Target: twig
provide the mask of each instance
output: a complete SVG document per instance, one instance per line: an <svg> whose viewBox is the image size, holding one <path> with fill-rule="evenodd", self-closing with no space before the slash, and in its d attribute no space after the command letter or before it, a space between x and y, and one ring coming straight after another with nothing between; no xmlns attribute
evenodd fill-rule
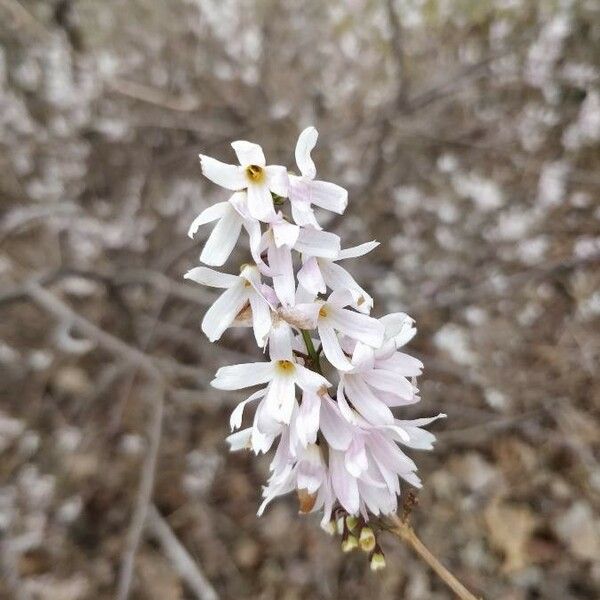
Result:
<svg viewBox="0 0 600 600"><path fill-rule="evenodd" d="M219 596L203 573L173 532L169 524L162 516L154 505L150 505L147 516L147 527L149 532L160 544L162 549L173 565L177 572L199 600L218 600Z"/></svg>
<svg viewBox="0 0 600 600"><path fill-rule="evenodd" d="M445 567L441 563L429 550L418 537L411 526L396 515L391 516L394 527L389 530L409 545L432 569L461 600L478 600L477 597L467 590L453 574Z"/></svg>
<svg viewBox="0 0 600 600"><path fill-rule="evenodd" d="M133 518L128 532L126 546L123 556L116 597L117 600L128 600L133 576L135 559L140 543L150 505L154 485L156 466L161 437L164 407L165 388L163 383L157 380L155 389L153 393L153 413L150 425L149 436L150 445L146 459L144 463Z"/></svg>

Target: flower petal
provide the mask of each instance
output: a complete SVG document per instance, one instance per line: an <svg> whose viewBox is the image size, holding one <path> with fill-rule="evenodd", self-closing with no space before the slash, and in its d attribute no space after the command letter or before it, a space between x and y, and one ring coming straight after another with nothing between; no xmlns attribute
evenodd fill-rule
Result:
<svg viewBox="0 0 600 600"><path fill-rule="evenodd" d="M298 281L303 287L305 289L315 295L320 293L323 294L326 292L326 285L322 275L319 263L315 257L311 257L306 260L297 274ZM327 262L325 258L323 262Z"/></svg>
<svg viewBox="0 0 600 600"><path fill-rule="evenodd" d="M286 167L277 165L268 165L265 169L267 176L267 183L269 190L278 195L285 198L289 196L289 179Z"/></svg>
<svg viewBox="0 0 600 600"><path fill-rule="evenodd" d="M263 167L267 164L265 158L262 148L258 145L247 141L240 140L230 143L237 157L241 166L255 165Z"/></svg>
<svg viewBox="0 0 600 600"><path fill-rule="evenodd" d="M229 288L235 285L239 282L239 277L234 275L219 272L206 267L195 267L187 272L184 276L184 279L189 279L200 284L218 288Z"/></svg>
<svg viewBox="0 0 600 600"><path fill-rule="evenodd" d="M295 397L295 386L294 377L289 375L282 375L276 372L274 377L269 385L265 399L265 409L270 416L281 423L289 424L294 407Z"/></svg>
<svg viewBox="0 0 600 600"><path fill-rule="evenodd" d="M294 248L300 232L300 226L288 222L282 219L283 220L272 223L273 238L276 246L279 248L285 245L289 248Z"/></svg>
<svg viewBox="0 0 600 600"><path fill-rule="evenodd" d="M340 503L350 515L358 513L360 500L356 478L352 477L347 471L345 467L343 453L335 450L330 450L329 463L331 474L331 481L333 489Z"/></svg>
<svg viewBox="0 0 600 600"><path fill-rule="evenodd" d="M272 321L271 316L271 311L269 306L265 299L260 294L253 290L248 295L248 297L252 311L252 317L253 329L256 341L259 347L264 347L268 335L271 328Z"/></svg>
<svg viewBox="0 0 600 600"><path fill-rule="evenodd" d="M271 362L256 362L252 363L246 363L221 367L217 372L214 379L211 382L211 386L223 390L235 390L250 387L268 382L273 378L274 370Z"/></svg>
<svg viewBox="0 0 600 600"><path fill-rule="evenodd" d="M336 260L342 260L346 259L359 257L364 255L370 252L380 245L379 241L371 241L355 246L351 247L341 250Z"/></svg>
<svg viewBox="0 0 600 600"><path fill-rule="evenodd" d="M254 393L245 400L239 403L232 412L230 418L230 426L232 431L239 428L242 422L244 409L247 404L264 396L266 390L262 389Z"/></svg>
<svg viewBox="0 0 600 600"><path fill-rule="evenodd" d="M412 397L415 392L414 386L402 375L392 371L381 369L373 369L363 374L363 378L365 382L375 389L398 395L402 397Z"/></svg>
<svg viewBox="0 0 600 600"><path fill-rule="evenodd" d="M230 451L233 452L241 450L250 448L250 441L253 429L254 428L250 427L236 432L228 436L226 440L230 447Z"/></svg>
<svg viewBox="0 0 600 600"><path fill-rule="evenodd" d="M289 306L293 305L295 301L295 289L294 272L291 253L290 249L286 247L277 248L274 243L269 245L267 253L269 264L272 274L274 288L278 298L282 305Z"/></svg>
<svg viewBox="0 0 600 600"><path fill-rule="evenodd" d="M393 414L387 405L377 398L363 380L360 375L344 375L345 391L349 399L357 411L370 423L374 425L388 425L393 424L394 420Z"/></svg>
<svg viewBox="0 0 600 600"><path fill-rule="evenodd" d="M235 246L238 240L242 225L242 219L233 207L229 205L229 209L223 216L214 228L206 242L199 259L206 264L214 266L220 266L224 264L229 257Z"/></svg>
<svg viewBox="0 0 600 600"><path fill-rule="evenodd" d="M193 239L194 236L197 232L200 226L216 220L222 218L229 208L229 202L225 201L226 202L220 202L208 207L199 214L192 222L188 230L188 236Z"/></svg>
<svg viewBox="0 0 600 600"><path fill-rule="evenodd" d="M327 210L340 214L344 212L347 206L348 200L348 192L340 186L329 182L321 181L311 181L311 202L316 205Z"/></svg>
<svg viewBox="0 0 600 600"><path fill-rule="evenodd" d="M342 291L348 291L352 296L352 301L348 303L361 312L365 313L369 313L373 306L373 299L355 280L347 270L334 262L321 259L321 272L326 285L335 292Z"/></svg>
<svg viewBox="0 0 600 600"><path fill-rule="evenodd" d="M362 342L375 348L379 347L383 343L384 327L377 319L346 309L335 307L330 307L329 314L329 320L332 326L349 337Z"/></svg>
<svg viewBox="0 0 600 600"><path fill-rule="evenodd" d="M276 215L274 209L271 193L265 183L249 183L247 189L247 196L248 208L250 215L254 218L265 222L269 222L274 219Z"/></svg>
<svg viewBox="0 0 600 600"><path fill-rule="evenodd" d="M248 185L242 168L238 166L225 163L204 155L200 155L201 165L203 174L209 179L218 185L230 190L239 190L243 189Z"/></svg>
<svg viewBox="0 0 600 600"><path fill-rule="evenodd" d="M327 379L321 375L299 364L296 364L296 381L299 387L304 390L311 390L316 391L324 387L330 387L331 385Z"/></svg>
<svg viewBox="0 0 600 600"><path fill-rule="evenodd" d="M329 445L336 450L346 450L349 446L352 440L353 431L351 426L345 421L341 415L338 407L328 396L324 396L321 402L320 421L320 429Z"/></svg>
<svg viewBox="0 0 600 600"><path fill-rule="evenodd" d="M313 256L334 259L338 254L340 250L340 238L335 234L329 232L308 228L301 228L298 239L295 245L296 250L309 257Z"/></svg>
<svg viewBox="0 0 600 600"><path fill-rule="evenodd" d="M320 320L318 324L318 329L324 353L328 361L335 367L343 371L349 371L353 369L353 366L343 352L336 334L332 326L328 323Z"/></svg>
<svg viewBox="0 0 600 600"><path fill-rule="evenodd" d="M303 130L299 136L295 149L295 157L296 163L302 175L313 180L316 175L316 168L310 155L317 142L318 134L317 130L311 126Z"/></svg>
<svg viewBox="0 0 600 600"><path fill-rule="evenodd" d="M238 314L244 307L247 301L248 297L247 293L242 282L238 279L238 283L225 291L211 306L206 313L202 322L202 330L207 336L211 342L218 340L226 329L232 324Z"/></svg>
<svg viewBox="0 0 600 600"><path fill-rule="evenodd" d="M293 360L293 333L290 327L286 322L279 319L276 319L272 326L269 336L269 355L272 360Z"/></svg>

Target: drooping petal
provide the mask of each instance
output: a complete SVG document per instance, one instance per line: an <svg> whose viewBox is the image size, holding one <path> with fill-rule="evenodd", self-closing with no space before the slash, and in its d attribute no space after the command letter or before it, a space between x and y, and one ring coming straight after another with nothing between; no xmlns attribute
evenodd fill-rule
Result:
<svg viewBox="0 0 600 600"><path fill-rule="evenodd" d="M379 347L383 341L384 331L383 325L377 320L366 315L362 314L346 309L335 307L329 308L329 320L332 326L349 337L362 342L375 348Z"/></svg>
<svg viewBox="0 0 600 600"><path fill-rule="evenodd" d="M252 316L253 330L258 347L264 347L268 335L271 328L272 319L271 318L271 310L268 304L264 298L253 289L248 295L248 297L252 311Z"/></svg>
<svg viewBox="0 0 600 600"><path fill-rule="evenodd" d="M335 234L329 232L308 228L301 228L298 239L295 245L295 249L308 257L320 257L333 259L338 255L340 248L340 238Z"/></svg>
<svg viewBox="0 0 600 600"><path fill-rule="evenodd" d="M229 288L239 283L239 277L234 275L219 272L206 267L195 267L190 270L184 275L184 279L188 279L200 284L218 288Z"/></svg>
<svg viewBox="0 0 600 600"><path fill-rule="evenodd" d="M372 369L362 375L365 382L375 389L398 395L402 397L411 397L415 392L414 386L402 375L392 371L381 369Z"/></svg>
<svg viewBox="0 0 600 600"><path fill-rule="evenodd" d="M312 181L310 186L311 192L311 202L316 205L327 210L340 214L344 212L347 206L348 200L348 191L338 185L329 182L321 181Z"/></svg>
<svg viewBox="0 0 600 600"><path fill-rule="evenodd" d="M229 444L231 453L237 451L244 449L250 449L250 441L253 429L254 428L250 427L236 432L230 435L226 438L226 442Z"/></svg>
<svg viewBox="0 0 600 600"><path fill-rule="evenodd" d="M266 183L249 183L247 187L247 196L248 208L250 215L254 218L264 222L269 222L274 219L276 215L274 209L272 197Z"/></svg>
<svg viewBox="0 0 600 600"><path fill-rule="evenodd" d="M241 140L230 143L237 157L241 166L256 165L262 167L266 165L265 157L262 149L259 145L246 141Z"/></svg>
<svg viewBox="0 0 600 600"><path fill-rule="evenodd" d="M265 408L270 416L281 423L289 424L294 406L295 396L295 385L293 376L287 374L283 375L276 371L275 375L269 385L265 399Z"/></svg>
<svg viewBox="0 0 600 600"><path fill-rule="evenodd" d="M295 157L296 163L302 175L313 180L316 175L316 168L310 155L316 144L318 136L318 132L313 126L309 126L300 133L295 149Z"/></svg>
<svg viewBox="0 0 600 600"><path fill-rule="evenodd" d="M352 427L342 418L339 408L328 396L323 396L321 402L320 421L320 429L329 445L336 450L346 450L352 441L353 431Z"/></svg>
<svg viewBox="0 0 600 600"><path fill-rule="evenodd" d="M232 412L230 418L230 426L232 431L241 427L243 416L244 409L247 404L264 396L266 390L262 389L254 393L245 400L239 403Z"/></svg>
<svg viewBox="0 0 600 600"><path fill-rule="evenodd" d="M199 228L203 225L221 218L230 209L229 202L225 201L226 202L220 202L206 208L193 220L188 230L188 236L193 239Z"/></svg>
<svg viewBox="0 0 600 600"><path fill-rule="evenodd" d="M360 437L355 436L350 445L345 455L345 464L346 468L350 474L357 478L368 469L368 460L364 442Z"/></svg>
<svg viewBox="0 0 600 600"><path fill-rule="evenodd" d="M345 467L343 453L332 449L330 450L329 463L331 474L331 481L333 489L340 503L349 514L354 514L358 513L360 500L356 478L352 477L347 471Z"/></svg>
<svg viewBox="0 0 600 600"><path fill-rule="evenodd" d="M321 375L299 364L296 364L296 381L299 387L304 390L311 390L316 391L323 387L327 388L331 386L331 385L327 379Z"/></svg>
<svg viewBox="0 0 600 600"><path fill-rule="evenodd" d="M321 401L319 396L314 390L305 390L302 396L302 400L294 424L297 436L301 444L305 447L309 444L315 443L317 436L317 432L319 428L319 420L321 408Z"/></svg>
<svg viewBox="0 0 600 600"><path fill-rule="evenodd" d="M377 241L371 241L362 244L344 249L341 250L336 260L341 260L359 257L365 255L373 250L381 244Z"/></svg>
<svg viewBox="0 0 600 600"><path fill-rule="evenodd" d="M328 361L335 367L343 371L349 371L353 369L353 366L342 350L336 333L331 325L327 322L319 320L318 329L324 353Z"/></svg>
<svg viewBox="0 0 600 600"><path fill-rule="evenodd" d="M352 295L352 300L351 305L358 310L364 313L369 313L373 306L373 299L355 280L347 270L334 262L321 259L320 263L322 276L327 286L335 292L346 291Z"/></svg>
<svg viewBox="0 0 600 600"><path fill-rule="evenodd" d="M211 382L211 386L223 390L235 390L265 383L272 379L274 372L273 366L271 362L255 362L226 366L220 368Z"/></svg>
<svg viewBox="0 0 600 600"><path fill-rule="evenodd" d="M235 246L238 240L242 225L242 219L233 207L230 204L228 209L216 225L207 240L200 256L200 260L206 264L214 266L220 266L224 264L229 257Z"/></svg>
<svg viewBox="0 0 600 600"><path fill-rule="evenodd" d="M248 186L242 167L225 163L204 155L200 155L202 171L205 176L213 182L220 186L230 190L241 190Z"/></svg>
<svg viewBox="0 0 600 600"><path fill-rule="evenodd" d="M407 354L400 352L394 352L391 356L382 360L377 359L377 366L384 369L395 371L406 377L415 377L422 374L423 364L420 360Z"/></svg>
<svg viewBox="0 0 600 600"><path fill-rule="evenodd" d="M247 293L242 282L239 279L237 284L228 289L213 303L204 316L201 327L211 342L218 340L226 329L232 324L238 314L243 308L247 301Z"/></svg>
<svg viewBox="0 0 600 600"><path fill-rule="evenodd" d="M386 339L394 339L396 349L404 345L413 338L417 331L414 325L415 321L410 316L405 313L392 313L380 318L380 321L384 324L385 330L385 335Z"/></svg>
<svg viewBox="0 0 600 600"><path fill-rule="evenodd" d="M326 285L318 262L315 257L311 257L305 261L301 268L298 272L297 277L300 284L308 291L315 295L319 294L324 294L326 291Z"/></svg>
<svg viewBox="0 0 600 600"><path fill-rule="evenodd" d="M269 264L273 279L273 285L278 298L282 305L287 306L292 306L295 301L295 289L294 272L291 253L290 249L286 247L277 248L274 243L269 245L267 253Z"/></svg>
<svg viewBox="0 0 600 600"><path fill-rule="evenodd" d="M388 425L393 424L394 418L390 408L379 399L370 389L366 384L360 375L345 375L344 378L346 394L357 411L370 423L374 425Z"/></svg>
<svg viewBox="0 0 600 600"><path fill-rule="evenodd" d="M296 224L303 227L311 227L318 230L322 230L322 228L316 219L314 212L309 201L302 199L301 185L306 185L306 182L298 183L290 182L290 197L292 216L293 219Z"/></svg>

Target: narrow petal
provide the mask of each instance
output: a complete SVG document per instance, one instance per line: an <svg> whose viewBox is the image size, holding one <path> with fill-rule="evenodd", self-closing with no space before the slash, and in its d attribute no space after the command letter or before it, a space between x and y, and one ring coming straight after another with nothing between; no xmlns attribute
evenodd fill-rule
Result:
<svg viewBox="0 0 600 600"><path fill-rule="evenodd" d="M345 467L351 475L358 478L362 473L367 471L368 467L368 463L367 454L365 448L364 441L358 437L354 437L345 455Z"/></svg>
<svg viewBox="0 0 600 600"><path fill-rule="evenodd" d="M375 389L398 395L402 397L411 397L415 392L414 386L403 376L395 372L381 369L373 369L363 374L364 381Z"/></svg>
<svg viewBox="0 0 600 600"><path fill-rule="evenodd" d="M336 450L346 450L349 446L352 440L353 431L351 425L342 418L338 406L326 395L321 402L321 407L319 425L322 432L329 445Z"/></svg>
<svg viewBox="0 0 600 600"><path fill-rule="evenodd" d="M295 245L295 249L308 257L312 256L333 259L337 256L340 250L340 238L335 234L328 232L307 228L302 228Z"/></svg>
<svg viewBox="0 0 600 600"><path fill-rule="evenodd" d="M241 190L247 187L247 182L242 168L238 166L227 164L212 158L204 155L200 155L201 165L203 174L209 179L218 185L230 190Z"/></svg>
<svg viewBox="0 0 600 600"><path fill-rule="evenodd" d="M339 331L356 340L376 348L382 344L384 333L384 326L376 319L347 309L331 307L329 318L331 325Z"/></svg>
<svg viewBox="0 0 600 600"><path fill-rule="evenodd" d="M286 247L277 248L274 243L269 246L267 255L273 279L273 285L278 298L282 305L287 306L293 305L295 301L295 289L294 272L291 253L290 249Z"/></svg>
<svg viewBox="0 0 600 600"><path fill-rule="evenodd" d="M321 258L321 272L326 285L335 292L342 291L348 291L352 296L352 302L347 303L363 313L369 313L373 306L373 299L355 280L346 269L331 261L327 261Z"/></svg>
<svg viewBox="0 0 600 600"><path fill-rule="evenodd" d="M208 207L199 214L192 222L188 230L188 236L193 239L194 236L197 232L200 226L224 217L222 216L230 209L229 202L220 202Z"/></svg>
<svg viewBox="0 0 600 600"><path fill-rule="evenodd" d="M276 420L285 424L289 424L294 406L295 396L295 385L293 376L283 375L276 373L270 384L265 399L266 409L269 415Z"/></svg>
<svg viewBox="0 0 600 600"><path fill-rule="evenodd" d="M374 425L388 425L393 424L394 420L393 414L387 405L377 398L359 375L345 375L345 390L349 399L357 411L370 423Z"/></svg>
<svg viewBox="0 0 600 600"><path fill-rule="evenodd" d="M239 283L226 290L212 305L208 310L205 315L202 322L202 330L207 336L211 342L218 340L226 329L232 324L238 314L244 307L248 298L247 293L242 282Z"/></svg>
<svg viewBox="0 0 600 600"><path fill-rule="evenodd" d="M294 423L298 438L304 447L316 441L320 418L321 402L320 398L316 392L309 390L305 390L302 396L302 401L296 418Z"/></svg>
<svg viewBox="0 0 600 600"><path fill-rule="evenodd" d="M343 371L349 371L353 369L353 366L342 350L336 333L331 325L325 322L319 321L318 328L319 334L323 348L323 351L328 361L335 367Z"/></svg>
<svg viewBox="0 0 600 600"><path fill-rule="evenodd" d="M322 230L322 228L316 219L314 212L309 202L306 202L292 199L291 204L292 218L297 225L304 227L311 227L318 230Z"/></svg>
<svg viewBox="0 0 600 600"><path fill-rule="evenodd" d="M350 515L358 513L360 500L356 478L352 477L347 471L345 467L343 453L335 450L331 450L329 463L331 474L331 481L333 489L340 503Z"/></svg>
<svg viewBox="0 0 600 600"><path fill-rule="evenodd" d="M271 328L272 319L271 318L271 311L269 306L265 299L255 291L253 290L248 295L248 297L252 311L252 317L253 329L256 341L259 347L264 347L268 335Z"/></svg>
<svg viewBox="0 0 600 600"><path fill-rule="evenodd" d="M313 180L316 175L316 168L310 155L316 144L318 136L318 132L314 127L310 126L303 130L299 136L295 149L295 157L296 163L302 175Z"/></svg>
<svg viewBox="0 0 600 600"><path fill-rule="evenodd" d="M206 264L214 266L220 266L224 264L229 257L235 246L238 240L242 225L242 219L234 208L230 206L228 210L223 216L214 228L206 242L199 259Z"/></svg>
<svg viewBox="0 0 600 600"><path fill-rule="evenodd" d="M272 363L270 362L258 362L233 365L222 367L218 370L215 377L211 382L212 387L224 390L234 390L241 389L265 383L271 380L274 372Z"/></svg>
<svg viewBox="0 0 600 600"><path fill-rule="evenodd" d="M206 267L195 267L187 272L184 276L184 279L189 279L200 284L218 288L228 288L236 285L239 281L239 277L234 275L219 272Z"/></svg>
<svg viewBox="0 0 600 600"><path fill-rule="evenodd" d="M415 377L421 375L424 365L420 360L407 354L400 352L395 352L389 357L383 360L377 359L377 367L397 372L406 377Z"/></svg>
<svg viewBox="0 0 600 600"><path fill-rule="evenodd" d="M316 205L327 210L340 214L344 212L347 206L348 200L348 192L343 188L333 183L321 181L313 181L311 184L311 202Z"/></svg>
<svg viewBox="0 0 600 600"><path fill-rule="evenodd" d="M268 165L265 169L267 176L267 185L270 191L284 198L288 197L290 184L286 167L277 165Z"/></svg>
<svg viewBox="0 0 600 600"><path fill-rule="evenodd" d="M319 263L315 257L311 257L305 261L301 268L298 272L297 277L300 284L308 291L315 295L319 294L324 294L326 291L326 285L320 269ZM329 262L325 259L321 259L325 262Z"/></svg>
<svg viewBox="0 0 600 600"><path fill-rule="evenodd" d="M227 437L226 440L230 447L230 451L235 452L244 449L250 449L250 441L252 433L252 427L239 431L232 434Z"/></svg>
<svg viewBox="0 0 600 600"><path fill-rule="evenodd" d="M241 427L243 416L244 409L247 404L264 396L266 390L262 389L254 393L245 400L239 403L232 412L230 418L230 426L232 431Z"/></svg>
<svg viewBox="0 0 600 600"><path fill-rule="evenodd" d="M230 143L237 157L241 166L255 165L263 167L267 164L265 158L262 148L258 145L247 141L240 140Z"/></svg>
<svg viewBox="0 0 600 600"><path fill-rule="evenodd" d="M350 247L346 249L341 250L336 260L342 260L346 259L359 257L365 255L373 250L381 244L377 241L371 241L356 246Z"/></svg>
<svg viewBox="0 0 600 600"><path fill-rule="evenodd" d="M410 316L405 313L392 313L380 318L380 321L384 324L385 330L385 338L393 339L397 349L407 343L413 338L417 331L414 325L415 321Z"/></svg>
<svg viewBox="0 0 600 600"><path fill-rule="evenodd" d="M296 380L299 387L304 390L311 390L316 391L324 387L330 387L331 385L327 379L321 375L301 365L296 364Z"/></svg>
<svg viewBox="0 0 600 600"><path fill-rule="evenodd" d="M270 191L265 183L249 183L247 189L247 194L248 208L250 215L254 218L265 222L269 222L275 218L275 214L272 197Z"/></svg>

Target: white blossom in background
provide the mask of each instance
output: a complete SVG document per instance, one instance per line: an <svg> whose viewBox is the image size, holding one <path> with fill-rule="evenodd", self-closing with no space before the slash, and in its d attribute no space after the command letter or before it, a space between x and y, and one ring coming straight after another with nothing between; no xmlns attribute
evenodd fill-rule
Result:
<svg viewBox="0 0 600 600"><path fill-rule="evenodd" d="M371 568L380 569L386 564L374 530L380 519L397 511L402 479L414 487L421 487L416 465L403 449L430 450L436 437L423 428L444 415L412 420L397 419L394 409L420 401L416 379L422 372L422 363L402 350L416 333L413 319L401 312L378 318L371 316L374 300L339 262L363 256L379 246L375 240L342 250L340 237L321 228L314 207L342 214L347 206L347 192L338 185L316 179L316 168L311 155L319 135L313 126L301 132L294 152L299 174L288 173L284 166L268 166L261 147L243 140L231 143L240 165L232 165L201 155L202 172L213 182L233 192L230 198L205 209L192 223L188 232L192 238L203 224L215 223L200 256L201 263L222 267L235 248L243 230L247 233L252 263L243 264L236 274L219 272L204 266L193 267L184 277L200 284L224 290L204 315L202 330L213 343L230 327L240 325L252 326L257 345L267 354L264 361L220 367L211 385L224 391L259 387L231 413L230 450L250 449L257 454L276 448L258 514L262 514L274 497L296 491L301 512L322 512L322 526L336 529L343 535L342 548L347 551L359 546L369 553ZM255 405L253 417L247 427L242 427L248 405Z"/></svg>

